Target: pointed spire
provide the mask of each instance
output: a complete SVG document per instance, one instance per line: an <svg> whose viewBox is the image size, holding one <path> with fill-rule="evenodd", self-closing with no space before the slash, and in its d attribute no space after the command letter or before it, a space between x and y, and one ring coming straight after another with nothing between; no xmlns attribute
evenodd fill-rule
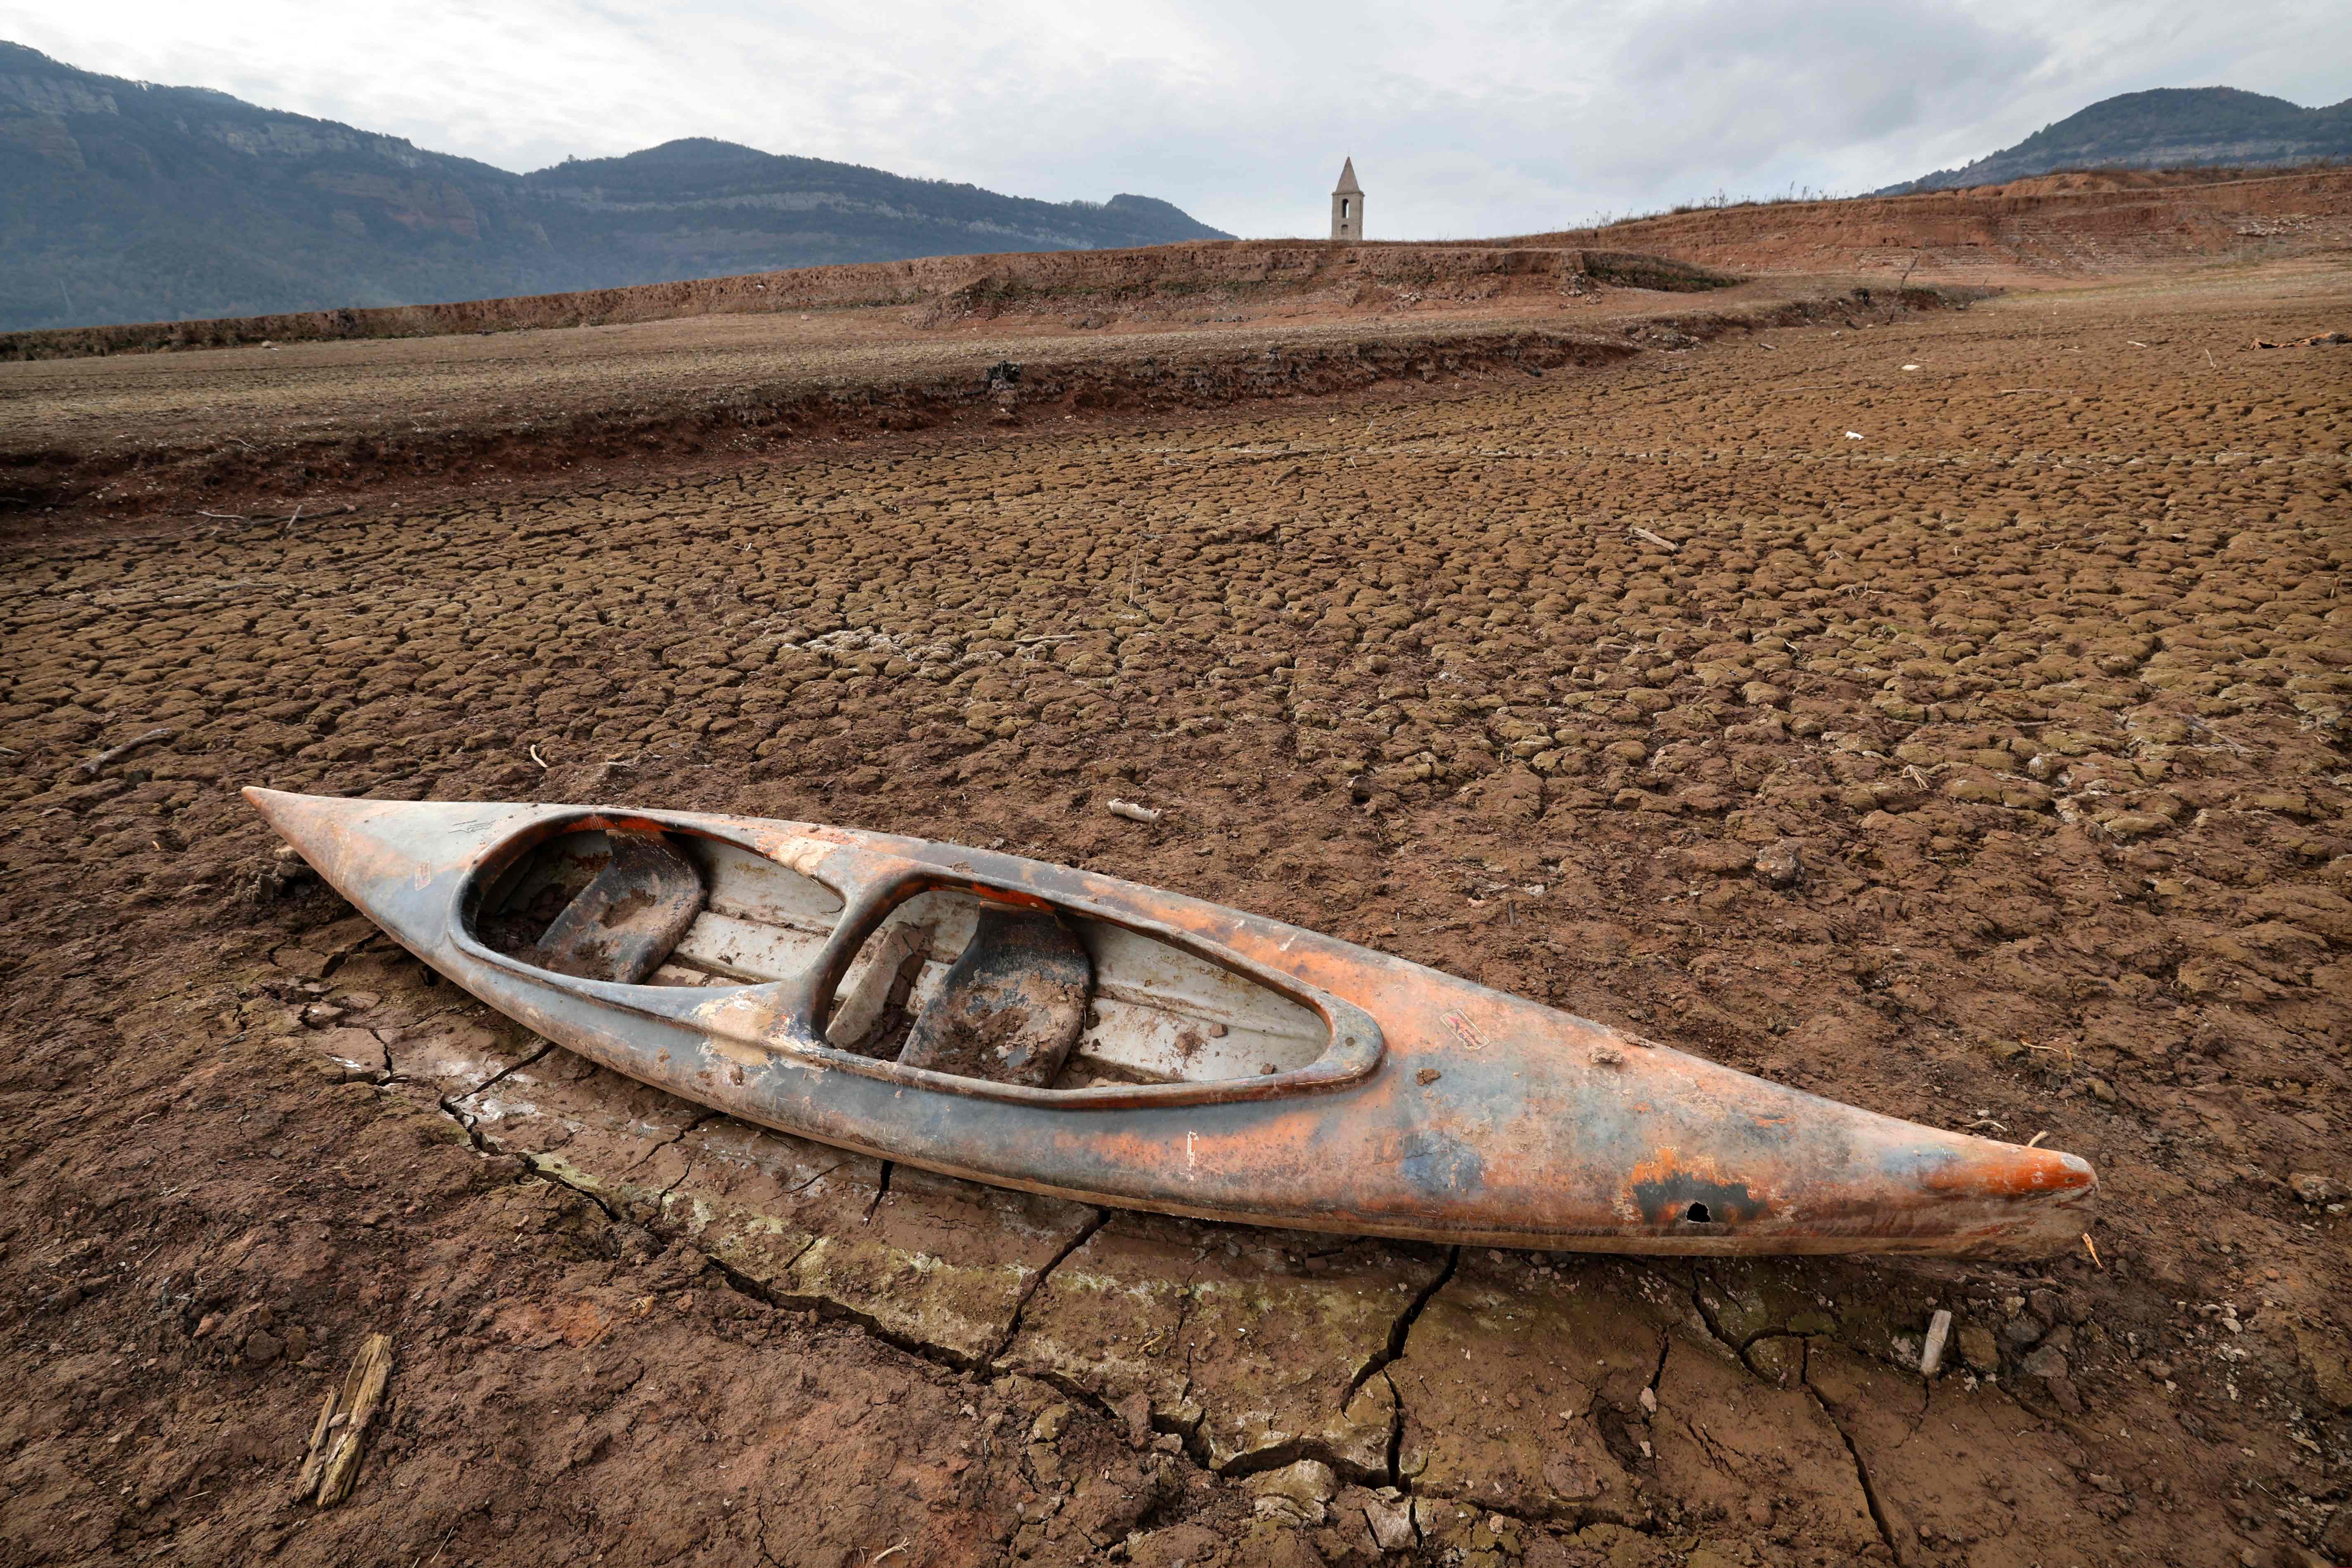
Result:
<svg viewBox="0 0 2352 1568"><path fill-rule="evenodd" d="M1362 191L1352 166L1352 157L1344 159L1342 171L1333 195L1349 194L1361 195Z"/></svg>

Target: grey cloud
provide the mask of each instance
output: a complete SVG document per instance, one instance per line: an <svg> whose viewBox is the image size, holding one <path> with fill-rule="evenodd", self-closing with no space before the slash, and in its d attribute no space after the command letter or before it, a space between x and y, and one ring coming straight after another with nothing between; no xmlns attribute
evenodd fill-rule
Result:
<svg viewBox="0 0 2352 1568"><path fill-rule="evenodd" d="M1619 58L1622 96L1660 100L1676 110L1657 154L1628 161L1628 170L1658 175L1692 162L1733 174L1839 144L1876 140L1916 125L1957 98L2022 79L2046 60L2050 46L2020 24L2000 26L1951 5L1894 7L1846 0L1704 0L1655 12L1632 35Z"/></svg>
<svg viewBox="0 0 2352 1568"><path fill-rule="evenodd" d="M700 134L1055 199L1143 191L1239 233L1316 233L1340 155L1355 156L1378 237L1525 233L1713 194L1766 194L1791 184L1863 189L1980 155L2112 91L2218 81L2315 101L2344 96L2352 10L2338 0L1584 0L1573 8L1538 0L1136 0L1114 8L1076 0L897 0L887 8L796 0L387 0L383 6L318 8L297 0L122 0L78 11L0 0L0 33L98 70L225 88L260 102L347 121L516 169Z"/></svg>

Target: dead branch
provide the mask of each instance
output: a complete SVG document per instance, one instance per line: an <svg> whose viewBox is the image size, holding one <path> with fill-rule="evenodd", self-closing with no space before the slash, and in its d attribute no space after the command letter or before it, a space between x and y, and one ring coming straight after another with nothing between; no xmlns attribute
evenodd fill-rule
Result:
<svg viewBox="0 0 2352 1568"><path fill-rule="evenodd" d="M381 1332L367 1335L339 1387L331 1391L315 1426L300 1475L299 1491L314 1498L319 1507L331 1507L347 1498L355 1481L365 1433L381 1408L393 1368L392 1339Z"/></svg>
<svg viewBox="0 0 2352 1568"><path fill-rule="evenodd" d="M94 776L105 765L143 746L174 738L178 731L171 727L158 727L122 743L101 752L78 765L78 771L86 776Z"/></svg>

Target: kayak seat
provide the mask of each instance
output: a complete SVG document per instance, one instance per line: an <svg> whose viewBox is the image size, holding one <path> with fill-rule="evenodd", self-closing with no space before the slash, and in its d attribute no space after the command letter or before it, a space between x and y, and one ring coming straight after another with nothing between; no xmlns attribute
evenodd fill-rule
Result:
<svg viewBox="0 0 2352 1568"><path fill-rule="evenodd" d="M704 907L706 889L697 866L662 834L609 830L610 859L553 918L528 957L539 966L562 974L627 984L640 984L662 963Z"/></svg>
<svg viewBox="0 0 2352 1568"><path fill-rule="evenodd" d="M1061 1071L1086 1026L1094 965L1087 948L1057 915L1048 910L989 906L979 913L971 938L942 979L938 991L914 1021L897 1058L901 1065L1012 1084L1047 1088Z"/></svg>

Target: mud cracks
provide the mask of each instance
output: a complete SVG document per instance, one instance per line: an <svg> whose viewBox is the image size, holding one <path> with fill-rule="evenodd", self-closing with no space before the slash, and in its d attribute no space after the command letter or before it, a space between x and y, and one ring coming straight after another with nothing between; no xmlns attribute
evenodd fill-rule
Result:
<svg viewBox="0 0 2352 1568"><path fill-rule="evenodd" d="M517 1560L886 1562L1258 1561L2111 1563L2328 1544L2345 1499L2344 1076L2348 960L2345 414L2336 360L2232 345L2318 330L2342 298L2292 280L2231 291L2009 302L1894 326L1795 330L1410 404L874 456L300 529L26 549L0 596L5 1104L0 1278L18 1398L0 1411L6 1556ZM2084 1151L2107 1182L2096 1248L2042 1268L1656 1263L1435 1251L1105 1215L941 1180L751 1131L594 1070L472 1006L280 866L235 784L397 795L654 801L994 842L1320 927L1879 1110ZM283 1501L320 1391L372 1329L400 1340L394 1410L343 1510L313 1516ZM1958 1320L1944 1378L1906 1372L1937 1307ZM83 759L162 726L176 736L84 774ZM1151 826L1108 816L1112 795L1165 809Z"/></svg>

